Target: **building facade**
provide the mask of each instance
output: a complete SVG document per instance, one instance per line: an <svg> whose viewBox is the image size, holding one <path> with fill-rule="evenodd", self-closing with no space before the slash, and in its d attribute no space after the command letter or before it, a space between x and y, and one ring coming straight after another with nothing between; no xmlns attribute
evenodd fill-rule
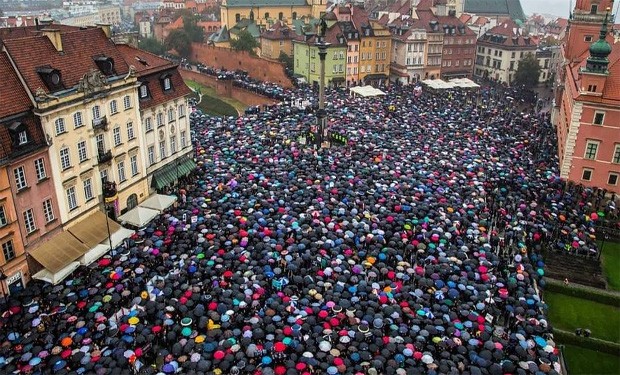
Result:
<svg viewBox="0 0 620 375"><path fill-rule="evenodd" d="M598 187L611 192L619 193L620 163L620 88L617 83L620 72L620 49L612 34L608 32L609 13L607 9L613 5L611 1L584 1L577 2L569 22L569 30L563 50L563 63L558 70L555 92L555 104L552 115L552 121L556 127L558 139L558 151L561 178L590 187ZM598 26L599 32L596 39L591 38L593 31Z"/></svg>
<svg viewBox="0 0 620 375"><path fill-rule="evenodd" d="M284 53L292 58L293 54L293 49L292 40L294 32L286 25L281 21L277 21L269 28L260 33L261 56L268 59L275 60L279 59L280 53Z"/></svg>
<svg viewBox="0 0 620 375"><path fill-rule="evenodd" d="M418 22L405 22L392 26L392 51L391 55L392 59L391 66L391 80L406 84L418 82L423 78L424 74L425 51L427 42L426 29Z"/></svg>
<svg viewBox="0 0 620 375"><path fill-rule="evenodd" d="M443 51L441 73L441 79L448 80L454 78L472 78L474 65L476 54L476 34L456 17L452 16L439 16L437 19L444 33L443 42Z"/></svg>
<svg viewBox="0 0 620 375"><path fill-rule="evenodd" d="M515 22L511 20L507 20L486 32L477 42L477 51L474 75L478 77L492 79L509 85L514 81L514 77L520 60L529 54L535 54L538 46L533 42L529 36L525 35Z"/></svg>
<svg viewBox="0 0 620 375"><path fill-rule="evenodd" d="M327 0L287 0L283 1L275 0L262 0L258 1L236 0L223 0L220 7L220 18L222 27L226 26L230 31L240 20L245 19L252 20L263 29L278 20L291 24L295 20L303 18L319 18L326 9Z"/></svg>
<svg viewBox="0 0 620 375"><path fill-rule="evenodd" d="M151 192L163 190L191 171L195 166L190 158L192 154L192 143L190 131L187 99L191 92L184 83L176 64L149 53L127 45L116 46L127 61L138 61L135 67L138 80L138 97L137 106L140 112L141 124L136 130L140 132L141 148L146 151L146 157L144 161L137 158L138 152L130 154L130 158L136 156L135 163L144 163L149 188ZM145 197L133 196L134 201L142 201ZM142 169L142 165L138 165L137 169Z"/></svg>
<svg viewBox="0 0 620 375"><path fill-rule="evenodd" d="M293 39L294 59L294 72L297 77L303 77L308 83L319 86L320 78L320 67L321 65L317 43L319 38L315 33L304 34ZM345 38L340 34L340 30L335 23L331 27L327 28L325 35L325 41L329 44L327 48L327 53L325 61L325 84L342 85L345 81L345 71L347 46Z"/></svg>

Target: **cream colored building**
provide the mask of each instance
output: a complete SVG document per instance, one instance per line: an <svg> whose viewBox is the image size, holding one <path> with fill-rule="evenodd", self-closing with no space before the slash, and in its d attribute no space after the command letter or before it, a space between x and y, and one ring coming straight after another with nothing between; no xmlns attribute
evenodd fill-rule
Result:
<svg viewBox="0 0 620 375"><path fill-rule="evenodd" d="M92 28L62 33L57 30L43 29L42 35L5 41L4 48L26 87L34 105L34 112L39 118L49 146L48 150L54 187L58 198L59 220L67 228L101 210L104 197L109 208L108 212L113 218L146 198L149 192L144 161L144 141L141 137L137 79L134 68L127 63L109 37L109 29ZM102 195L105 181L115 184L115 188Z"/></svg>

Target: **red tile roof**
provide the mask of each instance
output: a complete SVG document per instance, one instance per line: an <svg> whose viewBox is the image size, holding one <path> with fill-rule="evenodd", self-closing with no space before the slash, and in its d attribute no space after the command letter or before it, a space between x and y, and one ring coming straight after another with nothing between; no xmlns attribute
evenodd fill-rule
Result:
<svg viewBox="0 0 620 375"><path fill-rule="evenodd" d="M24 27L14 27L0 28L0 41L11 39L29 37L40 35L42 26L37 27L35 26L28 26ZM63 33L67 32L80 30L80 28L75 26L71 26L62 24L52 24L44 27L53 28L59 30Z"/></svg>
<svg viewBox="0 0 620 375"><path fill-rule="evenodd" d="M607 40L612 47L612 53L608 56L609 62L608 68L609 74L601 97L596 100L615 104L613 105L620 106L620 80L616 77L620 77L620 43L614 43L613 36L609 35L608 36ZM577 88L581 87L581 76L579 73L580 69L585 68L589 54L589 49L586 49L579 57L580 62L571 67L572 79Z"/></svg>
<svg viewBox="0 0 620 375"><path fill-rule="evenodd" d="M62 76L62 83L65 88L74 87L84 75L92 69L98 69L93 57L103 55L110 57L114 60L114 69L117 75L127 74L130 66L124 61L123 57L112 41L108 39L101 28L90 28L61 34L63 52L58 52L47 36L38 36L5 40L6 49L23 77L30 92L34 93L38 88L42 88L45 92L50 92L43 80L37 72L38 67L48 65L60 71Z"/></svg>
<svg viewBox="0 0 620 375"><path fill-rule="evenodd" d="M191 91L184 82L178 70L178 65L152 54L125 44L121 44L116 46L128 65L133 65L136 69L138 80L147 86L149 90L149 97L144 99L140 99L140 109L147 109L184 96L189 95ZM170 74L172 89L165 92L161 84L160 78L166 74ZM146 62L148 65L143 64L140 60Z"/></svg>
<svg viewBox="0 0 620 375"><path fill-rule="evenodd" d="M12 115L27 111L32 108L32 103L12 66L6 54L0 51L0 77L4 77L0 86L0 119Z"/></svg>
<svg viewBox="0 0 620 375"><path fill-rule="evenodd" d="M463 23L468 23L472 18L472 16L468 14L464 13L462 13L459 18Z"/></svg>
<svg viewBox="0 0 620 375"><path fill-rule="evenodd" d="M283 22L279 20L273 24L270 28L264 30L261 34L261 38L272 40L291 40L294 33L288 26L286 26Z"/></svg>
<svg viewBox="0 0 620 375"><path fill-rule="evenodd" d="M536 48L536 41L528 36L524 36L519 27L513 20L509 19L489 30L478 40L478 43L497 45L502 45L508 47L529 47ZM503 36L503 40L493 40L491 36ZM525 41L529 40L529 44Z"/></svg>

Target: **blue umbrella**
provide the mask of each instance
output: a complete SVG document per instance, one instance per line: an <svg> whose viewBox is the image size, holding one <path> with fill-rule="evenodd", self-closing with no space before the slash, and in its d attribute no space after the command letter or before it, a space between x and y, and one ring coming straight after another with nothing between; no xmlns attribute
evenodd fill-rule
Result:
<svg viewBox="0 0 620 375"><path fill-rule="evenodd" d="M32 366L36 366L41 363L41 358L37 357L34 357L33 359L32 357L28 363Z"/></svg>

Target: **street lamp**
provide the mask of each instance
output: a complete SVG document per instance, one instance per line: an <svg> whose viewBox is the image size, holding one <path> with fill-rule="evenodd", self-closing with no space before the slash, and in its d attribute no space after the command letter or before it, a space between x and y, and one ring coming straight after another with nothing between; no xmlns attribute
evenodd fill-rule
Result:
<svg viewBox="0 0 620 375"><path fill-rule="evenodd" d="M321 17L320 32L318 36L316 45L319 49L320 67L319 92L319 109L317 115L317 122L318 128L316 140L316 148L319 149L321 148L325 139L327 139L326 134L326 128L325 124L326 120L325 101L325 62L327 53L327 49L330 44L325 42L325 34L327 27L325 19Z"/></svg>
<svg viewBox="0 0 620 375"><path fill-rule="evenodd" d="M105 215L106 225L110 249L110 251L113 251L113 247L112 245L110 228L109 223L109 216L110 202L112 206L118 197L117 189L114 182L107 181L107 179L102 179L103 193L103 203Z"/></svg>

